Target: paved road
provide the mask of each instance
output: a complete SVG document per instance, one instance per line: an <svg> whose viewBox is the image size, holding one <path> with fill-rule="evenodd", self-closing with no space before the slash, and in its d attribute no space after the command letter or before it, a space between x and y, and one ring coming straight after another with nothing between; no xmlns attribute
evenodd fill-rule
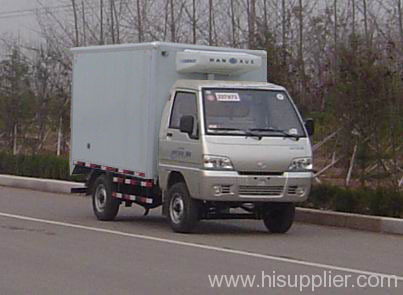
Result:
<svg viewBox="0 0 403 295"><path fill-rule="evenodd" d="M0 187L0 294L244 294L298 294L311 293L310 288L304 288L302 293L296 288L269 287L269 279L265 279L262 287L262 271L267 275L291 275L291 283L295 282L296 275L349 275L348 288L316 288L316 294L403 294L403 237L297 223L286 235L268 234L260 221L216 221L202 222L196 234L185 235L172 233L157 209L145 218L141 208L123 208L115 222L99 222L93 217L89 197L46 193ZM211 288L208 275L255 275L254 288ZM397 288L358 288L355 284L359 275L372 273L391 274L399 277ZM377 283L373 277L371 284Z"/></svg>

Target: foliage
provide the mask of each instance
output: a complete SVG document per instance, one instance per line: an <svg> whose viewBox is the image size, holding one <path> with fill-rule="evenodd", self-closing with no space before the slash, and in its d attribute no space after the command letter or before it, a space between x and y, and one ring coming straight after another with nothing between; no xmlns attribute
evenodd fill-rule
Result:
<svg viewBox="0 0 403 295"><path fill-rule="evenodd" d="M57 157L53 155L31 155L33 156L19 155L15 156L5 152L0 152L0 174L6 174L30 177L45 178L63 180L69 180L76 181L81 179L75 176L70 176L69 171L69 162L67 158L63 157Z"/></svg>
<svg viewBox="0 0 403 295"><path fill-rule="evenodd" d="M384 188L378 188L377 190L363 189L348 189L330 185L315 185L313 187L308 200L302 205L305 207L343 212L362 214L403 218L403 193Z"/></svg>
<svg viewBox="0 0 403 295"><path fill-rule="evenodd" d="M337 122L339 126L345 126L340 135L339 154L345 155L345 166L349 165L354 146L358 147L356 161L358 169L356 174L364 187L367 181L374 180L379 187L381 180L389 181L392 186L398 184L398 179L394 178L398 175L398 168L396 164L398 160L396 148L403 144L403 138L398 135L403 133L403 82L400 74L389 61L395 57L389 56L380 49L375 47L369 47L365 40L356 35L349 43L340 47L338 53L338 61L335 76L337 82L330 89L330 97L327 108L329 113L338 118ZM376 163L379 169L373 169L371 174L366 172Z"/></svg>
<svg viewBox="0 0 403 295"><path fill-rule="evenodd" d="M8 49L8 53L4 59L0 61L0 137L3 147L14 153L26 153L35 154L48 150L46 144L51 134L59 130L64 135L62 150L67 151L66 144L69 122L70 91L68 72L64 69L59 67L59 63L51 48L41 47L29 56L20 46L14 45Z"/></svg>
<svg viewBox="0 0 403 295"><path fill-rule="evenodd" d="M19 49L14 47L10 49L8 57L0 62L0 121L2 122L3 130L6 135L6 144L11 150L13 147L13 140L18 126L27 126L27 123L32 116L34 116L34 101L32 98L32 92L30 86L32 82L31 80L30 71L26 58L21 53Z"/></svg>

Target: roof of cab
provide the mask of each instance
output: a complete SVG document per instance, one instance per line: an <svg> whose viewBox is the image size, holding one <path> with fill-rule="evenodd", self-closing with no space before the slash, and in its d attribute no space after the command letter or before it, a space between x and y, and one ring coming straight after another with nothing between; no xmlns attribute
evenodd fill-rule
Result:
<svg viewBox="0 0 403 295"><path fill-rule="evenodd" d="M285 90L285 88L281 86L274 84L265 82L243 81L232 81L210 80L178 80L173 86L173 88L189 89L194 90L198 90L203 87L220 88L256 88L260 89L279 90Z"/></svg>

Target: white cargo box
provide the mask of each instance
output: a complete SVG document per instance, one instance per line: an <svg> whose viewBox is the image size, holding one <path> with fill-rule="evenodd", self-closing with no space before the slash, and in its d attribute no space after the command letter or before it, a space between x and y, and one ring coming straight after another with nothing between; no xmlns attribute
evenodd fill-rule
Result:
<svg viewBox="0 0 403 295"><path fill-rule="evenodd" d="M178 79L189 79L206 80L208 75L202 71L214 71L216 80L250 81L267 82L266 51L258 51L180 44L154 42L139 44L100 46L71 49L74 55L73 68L73 88L71 122L70 170L73 171L75 162L97 165L138 172L140 176L150 179L157 178L158 137L163 109L169 97L170 89ZM228 62L221 73L218 65L206 66L200 63L204 60L213 62L213 56L216 64L220 62L219 58ZM236 62L243 59L253 61L247 74ZM198 54L192 58L192 51ZM232 72L238 75L228 76ZM187 65L180 65L182 60ZM235 57L240 53L240 59ZM237 71L232 71L232 65ZM211 58L206 58L211 53Z"/></svg>

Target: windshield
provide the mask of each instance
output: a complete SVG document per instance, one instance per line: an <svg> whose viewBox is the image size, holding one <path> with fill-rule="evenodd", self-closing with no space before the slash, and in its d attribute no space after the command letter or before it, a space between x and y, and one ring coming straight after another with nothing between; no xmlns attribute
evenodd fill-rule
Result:
<svg viewBox="0 0 403 295"><path fill-rule="evenodd" d="M282 91L239 89L203 89L203 99L205 118L206 134L210 134L251 135L251 133L261 136L283 136L304 137L305 133L295 109L290 100L286 92Z"/></svg>

